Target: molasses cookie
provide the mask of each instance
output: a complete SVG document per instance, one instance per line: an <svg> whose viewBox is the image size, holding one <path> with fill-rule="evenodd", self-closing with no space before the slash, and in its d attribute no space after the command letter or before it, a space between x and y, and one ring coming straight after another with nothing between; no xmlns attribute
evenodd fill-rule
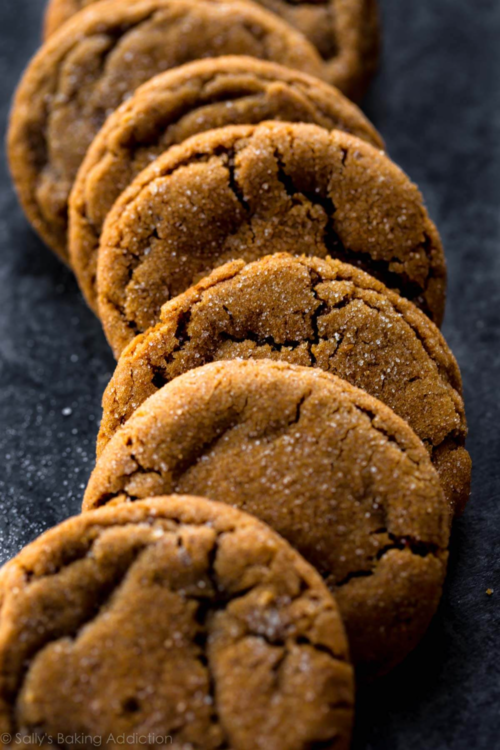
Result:
<svg viewBox="0 0 500 750"><path fill-rule="evenodd" d="M348 749L353 711L353 682L344 633L336 604L317 573L282 538L256 519L220 503L189 497L150 499L137 505L103 510L71 519L29 546L0 572L0 731L66 748L76 743L57 738L82 736L102 739L102 746L120 747L119 735L137 735L133 747L175 744L177 748L308 750L313 747Z"/></svg>
<svg viewBox="0 0 500 750"><path fill-rule="evenodd" d="M267 59L322 76L323 67L316 50L303 36L273 14L250 2L215 0L103 0L82 11L49 39L31 62L18 89L13 108L8 141L11 169L20 198L29 219L46 242L67 261L67 220L68 198L79 167L91 142L109 115L142 84L158 73L199 58L241 54Z"/></svg>
<svg viewBox="0 0 500 750"><path fill-rule="evenodd" d="M327 79L352 98L359 99L363 94L377 66L379 51L379 24L376 0L326 0L322 2L287 2L287 0L259 0L259 2L302 32L316 47L324 61ZM46 36L50 35L75 13L97 0L50 0L47 10L45 28Z"/></svg>
<svg viewBox="0 0 500 750"><path fill-rule="evenodd" d="M198 135L170 149L145 170L120 197L109 214L102 235L98 261L99 313L108 339L116 356L133 337L157 322L162 304L191 286L217 266L237 258L251 261L268 254L282 251L324 257L329 255L357 264L422 307L437 324L441 322L444 306L446 278L444 255L437 230L429 218L417 187L383 153L357 138L340 131L328 131L314 125L269 122L253 126L230 126Z"/></svg>
<svg viewBox="0 0 500 750"><path fill-rule="evenodd" d="M382 403L344 381L319 369L299 367L275 361L237 361L212 363L179 376L144 402L103 451L85 494L84 511L162 493L197 494L219 499L253 514L273 527L317 568L337 598L350 643L353 660L366 678L388 671L416 645L426 629L440 599L446 567L450 512L426 449L408 425Z"/></svg>
<svg viewBox="0 0 500 750"><path fill-rule="evenodd" d="M91 146L78 174L70 200L70 260L84 294L92 309L97 309L96 284L97 251L104 221L117 198L142 170L169 147L197 133L230 124L252 124L267 120L314 123L329 130L338 129L351 133L382 149L383 145L380 137L358 108L327 84L291 69L252 58L238 56L198 61L156 77L144 85L108 119Z"/></svg>
<svg viewBox="0 0 500 750"><path fill-rule="evenodd" d="M265 358L318 367L339 376L381 400L407 421L426 446L441 478L446 498L457 512L462 512L469 496L471 467L469 455L464 446L467 432L459 368L441 333L421 311L368 275L352 266L336 261L277 254L246 265L242 260L227 264L163 307L159 324L136 338L123 353L103 398L103 417L98 443L99 454L117 429L127 421L139 405L166 383L188 370L216 360Z"/></svg>

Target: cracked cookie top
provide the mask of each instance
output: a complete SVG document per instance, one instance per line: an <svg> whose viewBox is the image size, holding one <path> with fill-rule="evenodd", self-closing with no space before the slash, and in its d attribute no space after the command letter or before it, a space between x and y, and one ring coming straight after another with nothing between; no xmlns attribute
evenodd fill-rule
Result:
<svg viewBox="0 0 500 750"><path fill-rule="evenodd" d="M314 123L329 130L338 129L351 133L379 147L384 147L381 138L359 110L336 90L319 80L280 65L242 56L197 61L156 77L139 88L135 95L110 116L92 144L79 171L70 199L70 230L69 247L71 263L87 301L93 309L97 310L96 287L97 252L104 220L120 194L146 166L168 148L197 133L230 124L252 124L267 120Z"/></svg>
<svg viewBox="0 0 500 750"><path fill-rule="evenodd" d="M184 372L212 361L240 358L281 360L300 365L318 367L345 379L383 401L408 422L427 447L441 478L446 497L457 511L463 510L469 495L471 464L464 446L467 430L459 368L441 333L420 310L367 274L338 260L297 257L286 254L276 254L254 262L235 261L220 268L162 308L159 324L135 339L122 354L103 398L103 417L98 442L98 455L118 428L128 420L138 406L165 384Z"/></svg>
<svg viewBox="0 0 500 750"><path fill-rule="evenodd" d="M53 740L58 747L71 747L57 738L78 735L103 738L103 746L120 747L120 742L108 738L123 734L158 738L136 746L165 744L202 750L252 750L257 747L279 750L348 749L353 711L353 680L343 628L335 602L316 572L281 538L261 522L226 505L192 497L160 498L79 516L42 536L0 572L0 732Z"/></svg>
<svg viewBox="0 0 500 750"><path fill-rule="evenodd" d="M317 49L323 60L326 78L350 97L358 100L362 97L377 66L379 53L379 20L376 0L317 0L309 1L299 0L292 2L288 0L258 0L260 4L272 11L302 32ZM53 33L74 14L83 8L96 2L96 0L49 0L46 14L45 29L46 37Z"/></svg>
<svg viewBox="0 0 500 750"><path fill-rule="evenodd" d="M104 0L82 11L48 40L29 65L15 97L9 130L8 143L10 166L20 199L31 223L50 247L67 261L67 222L68 200L74 179L90 144L108 116L142 84L158 73L204 56L211 57L242 54L273 61L322 77L322 63L314 47L299 33L273 14L250 2L214 0Z"/></svg>
<svg viewBox="0 0 500 750"><path fill-rule="evenodd" d="M249 262L273 252L287 251L297 255L336 257L360 266L422 307L438 324L441 320L444 306L446 275L443 251L436 228L429 218L417 187L383 153L355 137L340 131L329 131L314 124L265 123L251 126L230 126L194 136L179 146L174 146L143 171L116 202L105 223L99 251L98 268L99 311L105 332L116 356L133 337L157 322L162 305L223 263L240 257Z"/></svg>
<svg viewBox="0 0 500 750"><path fill-rule="evenodd" d="M84 499L84 510L165 493L197 494L221 500L255 515L272 526L316 566L337 598L348 633L353 660L364 675L371 676L389 670L417 644L438 605L445 572L450 519L448 507L426 449L407 424L382 403L344 381L321 370L268 361L236 360L209 364L177 377L144 402L107 445L92 475Z"/></svg>

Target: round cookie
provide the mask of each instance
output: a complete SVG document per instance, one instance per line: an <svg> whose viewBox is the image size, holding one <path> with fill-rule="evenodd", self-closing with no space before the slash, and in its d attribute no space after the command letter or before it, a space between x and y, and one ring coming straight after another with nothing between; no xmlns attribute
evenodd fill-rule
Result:
<svg viewBox="0 0 500 750"><path fill-rule="evenodd" d="M326 0L326 2L306 2L302 1L290 3L285 0L258 0L261 4L281 17L304 34L316 47L325 63L327 80L338 87L351 98L358 99L363 95L378 63L380 42L379 21L376 0ZM45 23L45 36L47 37L55 31L75 13L97 0L49 0Z"/></svg>
<svg viewBox="0 0 500 750"><path fill-rule="evenodd" d="M69 520L29 546L0 572L0 725L2 734L18 734L23 738L43 736L47 746L71 747L57 737L89 735L116 749L124 743L109 736L138 735L136 747L163 744L186 748L249 750L258 747L279 750L308 750L313 747L348 749L353 711L353 680L342 623L335 603L319 576L283 539L259 521L224 504L188 497L150 499L135 505L103 510Z"/></svg>
<svg viewBox="0 0 500 750"><path fill-rule="evenodd" d="M318 367L346 380L384 402L407 421L426 446L441 479L446 498L457 513L461 513L469 497L471 464L465 445L467 426L461 391L461 378L458 366L441 333L419 309L360 270L338 261L277 254L249 264L236 260L216 270L199 284L163 306L159 324L136 338L122 354L103 399L103 417L98 442L98 456L119 427L127 421L138 406L165 384L186 371L213 361L240 358L281 360L300 365Z"/></svg>
<svg viewBox="0 0 500 750"><path fill-rule="evenodd" d="M199 58L238 54L260 57L322 76L323 67L317 51L303 36L273 14L250 2L215 0L104 0L83 10L50 38L30 63L18 89L13 106L8 139L8 149L12 175L21 201L31 223L50 247L67 261L67 216L69 195L78 170L89 146L108 116L142 84L157 74Z"/></svg>
<svg viewBox="0 0 500 750"><path fill-rule="evenodd" d="M223 263L238 258L249 261L280 251L324 257L329 255L357 264L422 307L437 323L441 322L445 300L446 270L440 238L424 207L418 189L383 153L357 138L340 131L328 131L314 125L269 122L251 126L230 126L194 136L156 159L120 197L106 219L98 255L98 297L100 318L115 356L137 335L157 322L162 305Z"/></svg>
<svg viewBox="0 0 500 750"><path fill-rule="evenodd" d="M337 599L349 638L352 659L365 679L388 671L416 646L432 618L440 598L446 565L450 512L426 450L409 426L381 402L334 376L317 369L300 367L274 361L237 361L213 363L181 375L150 397L115 435L102 454L85 493L83 510L164 493L195 494L221 499L260 518L275 529L318 569Z"/></svg>
<svg viewBox="0 0 500 750"><path fill-rule="evenodd" d="M217 58L195 62L156 77L144 85L108 119L91 146L77 176L70 199L70 260L84 295L92 308L97 310L96 287L97 252L104 220L121 193L145 167L171 146L197 133L231 124L252 124L267 120L314 123L329 130L338 129L351 133L383 149L383 141L358 108L346 99L336 90L319 80L288 68L252 58L238 56Z"/></svg>

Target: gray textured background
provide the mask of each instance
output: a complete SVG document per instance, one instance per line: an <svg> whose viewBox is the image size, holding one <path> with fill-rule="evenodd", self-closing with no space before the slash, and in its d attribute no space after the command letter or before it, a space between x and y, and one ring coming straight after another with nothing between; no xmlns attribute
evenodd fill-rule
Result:
<svg viewBox="0 0 500 750"><path fill-rule="evenodd" d="M382 0L385 46L381 71L364 107L384 136L392 156L420 186L442 234L449 265L449 298L444 332L461 365L470 427L469 447L475 464L472 500L463 518L456 523L447 589L440 612L421 646L397 671L359 696L356 749L419 750L494 750L500 747L500 660L498 651L500 584L500 305L500 2L496 0ZM0 563L41 532L79 510L83 488L91 470L102 393L114 365L97 321L83 304L71 274L46 250L30 230L12 193L3 155L0 164ZM43 0L0 0L0 126L4 132L10 98L24 65L38 46ZM492 597L485 596L487 587L495 590Z"/></svg>

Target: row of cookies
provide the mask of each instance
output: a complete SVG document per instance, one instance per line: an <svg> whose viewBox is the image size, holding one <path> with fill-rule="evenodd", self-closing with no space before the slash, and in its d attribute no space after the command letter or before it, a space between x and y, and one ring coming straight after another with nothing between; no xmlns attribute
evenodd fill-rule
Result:
<svg viewBox="0 0 500 750"><path fill-rule="evenodd" d="M324 57L323 70L311 67L311 45L280 20L250 3L172 0L101 0L56 31L28 69L14 105L9 144L13 175L30 220L54 249L71 262L87 300L99 315L119 364L104 397L97 465L84 497L84 514L42 537L4 570L0 588L0 615L9 624L0 657L9 658L19 639L28 644L18 663L29 661L28 679L7 697L15 712L0 712L5 731L43 729L47 736L81 727L99 737L119 729L172 738L177 747L289 748L348 747L354 702L351 658L361 679L372 679L394 667L419 642L439 602L445 574L451 515L463 509L469 493L470 470L459 368L437 327L444 313L445 263L439 236L414 185L385 155L380 137L358 109L328 84L276 61L341 82L343 35ZM296 15L313 41L327 27L313 7L272 5L272 10ZM51 0L47 31L82 4ZM373 3L338 2L327 8L339 25L350 9ZM150 75L215 50L220 56ZM9 685L20 684L16 664L7 666Z"/></svg>
<svg viewBox="0 0 500 750"><path fill-rule="evenodd" d="M21 201L32 224L46 242L65 260L69 260L67 242L68 197L79 168L88 148L110 114L143 84L158 74L195 60L232 55L243 55L283 65L340 86L349 94L354 93L369 80L376 60L378 33L374 0L329 0L323 5L289 4L280 0L267 0L286 18L297 16L297 21L317 41L319 48L278 15L249 0L98 0L53 0L49 3L47 29L51 33L68 15L70 19L50 36L27 68L16 97L9 136L10 165ZM321 100L317 104L304 102L306 121L321 115ZM177 98L177 116L182 119L183 97L190 94L181 88L178 94L174 80L172 97ZM206 91L206 105L217 102L216 94ZM256 113L249 120L242 111L239 122L259 122ZM328 105L323 119L328 122L331 109ZM262 111L262 117L274 117L275 113ZM300 95L292 93L291 108ZM193 132L203 129L192 121ZM185 103L188 113L193 106L189 101ZM89 6L74 15L79 6Z"/></svg>
<svg viewBox="0 0 500 750"><path fill-rule="evenodd" d="M271 748L349 747L354 705L353 662L360 680L375 678L395 666L418 644L438 606L446 570L450 524L449 507L427 451L410 427L379 401L321 369L265 360L217 361L180 375L148 399L116 434L102 454L85 494L84 513L43 535L0 571L1 736L33 737L33 742L72 747L74 735L85 736L88 748L98 743L119 747L118 733L126 733L132 746L170 744L178 748Z"/></svg>

